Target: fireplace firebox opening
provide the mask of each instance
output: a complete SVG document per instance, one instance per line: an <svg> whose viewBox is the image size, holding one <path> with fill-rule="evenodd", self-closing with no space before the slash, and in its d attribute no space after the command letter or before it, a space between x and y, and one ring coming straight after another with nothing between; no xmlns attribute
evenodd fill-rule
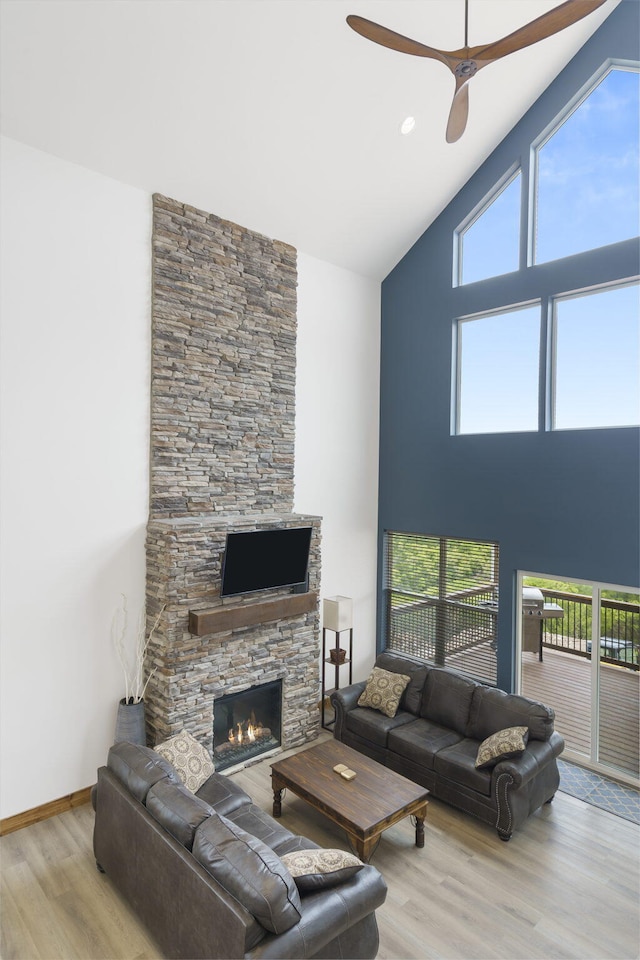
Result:
<svg viewBox="0 0 640 960"><path fill-rule="evenodd" d="M214 761L216 772L239 764L281 746L281 725L282 679L249 688L244 691L215 698L214 705L213 744Z"/></svg>

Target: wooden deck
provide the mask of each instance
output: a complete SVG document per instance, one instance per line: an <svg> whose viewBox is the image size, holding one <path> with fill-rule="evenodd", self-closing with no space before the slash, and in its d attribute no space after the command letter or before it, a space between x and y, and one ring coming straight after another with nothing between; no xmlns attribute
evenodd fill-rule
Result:
<svg viewBox="0 0 640 960"><path fill-rule="evenodd" d="M556 713L556 728L566 740L566 750L589 758L591 745L591 662L583 658L553 650L544 649L542 664L536 654L525 652L522 656L522 694L552 706ZM603 664L601 668L600 695L600 762L635 777L640 776L640 672Z"/></svg>

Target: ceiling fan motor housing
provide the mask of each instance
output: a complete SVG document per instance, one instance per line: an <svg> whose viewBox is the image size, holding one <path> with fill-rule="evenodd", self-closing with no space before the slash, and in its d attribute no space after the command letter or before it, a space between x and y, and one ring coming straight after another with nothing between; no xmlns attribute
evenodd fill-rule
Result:
<svg viewBox="0 0 640 960"><path fill-rule="evenodd" d="M463 78L467 79L473 76L477 72L478 68L476 61L472 60L462 60L455 66L455 76L459 78Z"/></svg>

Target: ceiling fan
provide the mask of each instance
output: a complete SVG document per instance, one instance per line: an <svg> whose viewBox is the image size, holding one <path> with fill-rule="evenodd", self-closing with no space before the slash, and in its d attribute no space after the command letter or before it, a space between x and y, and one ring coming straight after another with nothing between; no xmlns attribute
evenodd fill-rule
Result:
<svg viewBox="0 0 640 960"><path fill-rule="evenodd" d="M468 8L469 0L465 0L465 38L463 48L452 51L445 51L430 47L357 15L349 15L346 19L352 29L367 39L394 50L411 55L439 60L449 68L455 77L455 90L446 131L446 142L453 143L460 138L466 127L469 107L468 82L480 70L496 60L549 37L585 17L603 4L606 0L568 0L500 40L488 44L472 47L468 46Z"/></svg>

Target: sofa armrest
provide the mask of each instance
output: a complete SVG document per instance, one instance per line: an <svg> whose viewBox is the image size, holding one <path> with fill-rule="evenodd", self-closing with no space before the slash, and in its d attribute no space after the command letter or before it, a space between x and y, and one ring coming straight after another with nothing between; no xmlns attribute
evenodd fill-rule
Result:
<svg viewBox="0 0 640 960"><path fill-rule="evenodd" d="M346 718L346 714L357 706L357 702L359 698L364 691L366 685L366 681L362 681L339 690L332 691L330 699L335 712L335 718L334 735L335 739L342 740L345 727Z"/></svg>
<svg viewBox="0 0 640 960"><path fill-rule="evenodd" d="M312 957L321 952L323 947L365 917L371 914L384 903L387 893L386 883L376 868L367 865L348 881L331 888L305 895L301 898L302 916L300 921L285 932L278 935L270 934L245 954L245 958L298 958Z"/></svg>
<svg viewBox="0 0 640 960"><path fill-rule="evenodd" d="M493 768L492 777L494 783L501 774L509 774L515 786L519 787L533 779L545 766L560 755L564 749L564 740L560 734L554 731L548 741L530 740L522 757L515 759L501 761Z"/></svg>

